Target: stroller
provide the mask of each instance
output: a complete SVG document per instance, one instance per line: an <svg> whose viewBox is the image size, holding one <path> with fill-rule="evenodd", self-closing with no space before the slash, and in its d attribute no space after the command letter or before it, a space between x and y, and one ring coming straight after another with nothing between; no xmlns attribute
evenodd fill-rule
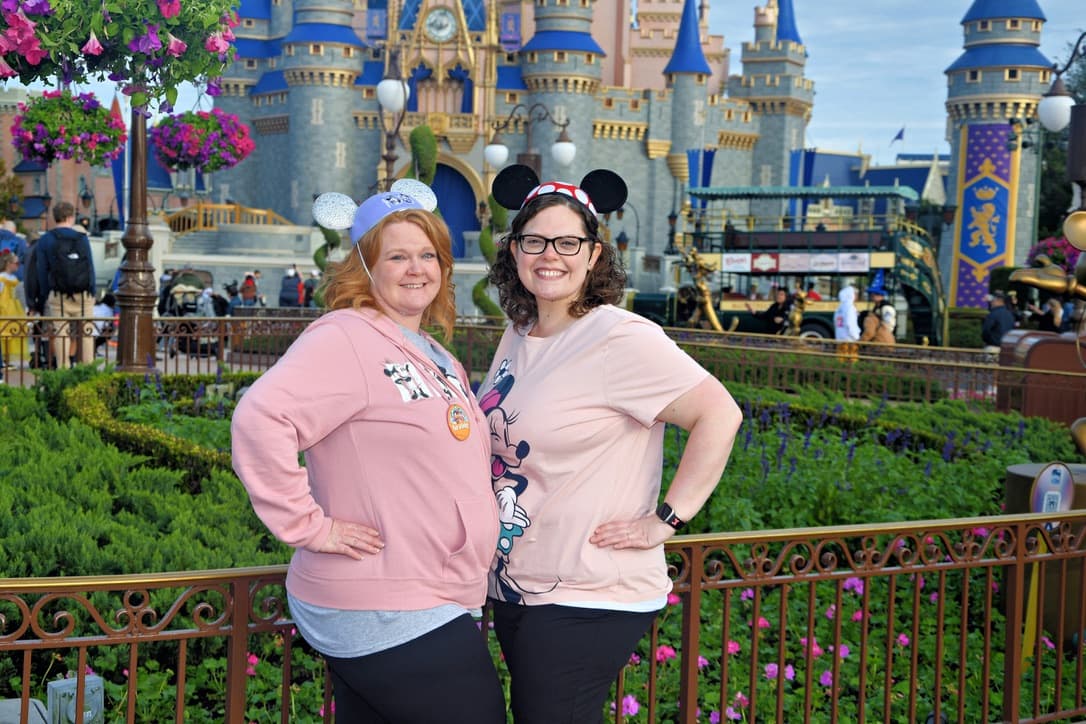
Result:
<svg viewBox="0 0 1086 724"><path fill-rule="evenodd" d="M222 295L212 292L212 274L206 270L184 269L174 274L170 282L160 290L158 308L160 315L164 317L179 317L206 318L227 316L228 302ZM219 352L219 340L216 325L192 320L165 325L169 335L167 349L171 358L178 353L201 356L217 356Z"/></svg>

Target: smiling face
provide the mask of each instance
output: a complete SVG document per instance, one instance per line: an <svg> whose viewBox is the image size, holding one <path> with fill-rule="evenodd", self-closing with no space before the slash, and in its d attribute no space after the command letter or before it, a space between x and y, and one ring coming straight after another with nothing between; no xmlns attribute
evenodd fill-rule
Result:
<svg viewBox="0 0 1086 724"><path fill-rule="evenodd" d="M598 244L583 243L577 254L570 256L559 255L552 244L548 243L542 254L532 255L523 253L515 242L512 249L521 283L535 298L541 315L548 309L565 311L581 294L588 271L596 262L601 252ZM525 224L520 233L524 235L537 235L549 238L564 236L588 236L581 216L563 204L544 208Z"/></svg>
<svg viewBox="0 0 1086 724"><path fill-rule="evenodd" d="M418 331L422 317L440 290L441 272L437 251L424 229L406 220L389 224L382 231L378 259L370 268L372 279L372 293L380 310L398 323L414 331Z"/></svg>

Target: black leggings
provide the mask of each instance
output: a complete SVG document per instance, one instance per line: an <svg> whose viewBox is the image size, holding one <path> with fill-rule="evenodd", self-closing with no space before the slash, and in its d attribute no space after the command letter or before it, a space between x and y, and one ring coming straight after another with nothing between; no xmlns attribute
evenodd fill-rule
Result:
<svg viewBox="0 0 1086 724"><path fill-rule="evenodd" d="M606 697L619 672L653 622L657 612L642 613L580 608L555 605L524 606L492 601L495 630L511 676L511 706L516 724L593 724L602 721Z"/></svg>
<svg viewBox="0 0 1086 724"><path fill-rule="evenodd" d="M366 656L349 659L327 658L334 689L336 721L348 724L425 724L429 723L476 724L506 724L505 702L492 659L477 625L467 613L437 629L402 645Z"/></svg>

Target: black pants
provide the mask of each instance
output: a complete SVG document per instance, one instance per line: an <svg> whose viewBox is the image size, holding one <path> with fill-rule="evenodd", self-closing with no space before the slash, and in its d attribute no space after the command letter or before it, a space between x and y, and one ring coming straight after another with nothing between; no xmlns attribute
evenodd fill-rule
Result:
<svg viewBox="0 0 1086 724"><path fill-rule="evenodd" d="M492 660L481 633L471 617L466 614L435 630L397 647L366 656L350 659L327 658L334 689L336 721L348 724L426 724L430 723L469 724L506 724L505 702Z"/></svg>
<svg viewBox="0 0 1086 724"><path fill-rule="evenodd" d="M594 724L602 721L605 703L610 688L639 641L650 628L657 612L637 613L569 607L555 605L523 606L494 601L493 605L494 627L511 676L511 706L516 724Z"/></svg>

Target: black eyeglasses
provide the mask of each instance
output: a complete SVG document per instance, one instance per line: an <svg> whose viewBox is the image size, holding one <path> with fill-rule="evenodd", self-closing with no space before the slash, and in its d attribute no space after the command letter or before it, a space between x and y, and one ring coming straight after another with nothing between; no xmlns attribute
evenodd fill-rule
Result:
<svg viewBox="0 0 1086 724"><path fill-rule="evenodd" d="M541 255L549 242L559 255L570 256L578 254L583 243L593 243L597 241L592 238L568 235L551 238L532 234L523 234L513 237L517 242L522 253L533 255Z"/></svg>

